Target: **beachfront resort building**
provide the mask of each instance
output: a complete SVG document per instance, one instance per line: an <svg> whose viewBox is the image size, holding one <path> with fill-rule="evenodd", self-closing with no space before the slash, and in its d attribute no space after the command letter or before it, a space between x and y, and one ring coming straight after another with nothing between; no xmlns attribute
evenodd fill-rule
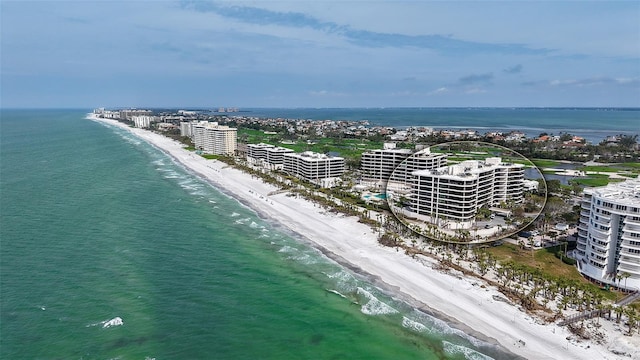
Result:
<svg viewBox="0 0 640 360"><path fill-rule="evenodd" d="M603 187L585 188L581 204L581 210L577 236L577 247L574 252L579 270L584 276L600 282L632 290L640 289L640 177L619 183L613 183Z"/></svg>
<svg viewBox="0 0 640 360"><path fill-rule="evenodd" d="M271 170L278 170L283 168L284 160L284 155L294 153L294 150L263 143L257 144L247 144L247 161L252 164L265 167Z"/></svg>
<svg viewBox="0 0 640 360"><path fill-rule="evenodd" d="M119 110L119 119L131 121L134 116L151 116L154 112L150 110L132 109L121 109L123 110Z"/></svg>
<svg viewBox="0 0 640 360"><path fill-rule="evenodd" d="M381 149L373 150L363 153L361 159L361 168L364 179L378 182L384 184L394 176L392 180L400 182L410 182L412 172L416 170L428 169L432 169L445 166L447 162L445 154L432 154L428 148L415 153L409 149L401 149L395 148L395 144L385 144L385 148Z"/></svg>
<svg viewBox="0 0 640 360"><path fill-rule="evenodd" d="M323 187L331 187L337 185L339 179L343 174L345 170L345 159L341 157L334 157L309 151L301 153L287 153L283 154L283 171L289 174Z"/></svg>
<svg viewBox="0 0 640 360"><path fill-rule="evenodd" d="M200 151L205 154L222 155L234 155L237 147L237 129L226 126L220 125L216 122L211 122L201 121L203 122L191 123L191 137L195 145L196 150Z"/></svg>
<svg viewBox="0 0 640 360"><path fill-rule="evenodd" d="M512 201L518 203L523 201L524 164L504 163L500 157L491 157L482 161L476 160L468 160L457 164L429 170L417 170L412 173L414 181L412 191L409 197L411 212L429 217L432 222L438 219L454 220L458 226L463 228L471 226L479 209L483 206L496 206L503 202Z"/></svg>
<svg viewBox="0 0 640 360"><path fill-rule="evenodd" d="M370 180L382 182L388 181L395 168L403 162L406 159L413 154L413 151L409 149L401 149L395 148L395 144L391 146L385 143L385 149L380 149L372 150L362 153L361 160L361 167L363 178Z"/></svg>
<svg viewBox="0 0 640 360"><path fill-rule="evenodd" d="M135 116L132 116L131 119L133 122L135 127L138 128L150 128L152 123L157 121L157 119L155 116L147 115L139 115Z"/></svg>

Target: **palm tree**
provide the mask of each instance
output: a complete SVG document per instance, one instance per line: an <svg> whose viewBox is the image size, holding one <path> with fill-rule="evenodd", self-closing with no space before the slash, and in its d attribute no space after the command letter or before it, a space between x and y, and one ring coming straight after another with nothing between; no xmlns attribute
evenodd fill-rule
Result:
<svg viewBox="0 0 640 360"><path fill-rule="evenodd" d="M616 315L616 323L619 323L621 317L624 312L624 308L621 306L615 306L614 309L613 309Z"/></svg>
<svg viewBox="0 0 640 360"><path fill-rule="evenodd" d="M619 275L620 276L625 280L625 289L627 289L627 284L626 286L627 278L631 276L631 274L626 272L624 272Z"/></svg>
<svg viewBox="0 0 640 360"><path fill-rule="evenodd" d="M627 317L628 331L628 333L630 336L637 320L638 314L637 316L636 311L632 306L628 306L624 308L624 313Z"/></svg>

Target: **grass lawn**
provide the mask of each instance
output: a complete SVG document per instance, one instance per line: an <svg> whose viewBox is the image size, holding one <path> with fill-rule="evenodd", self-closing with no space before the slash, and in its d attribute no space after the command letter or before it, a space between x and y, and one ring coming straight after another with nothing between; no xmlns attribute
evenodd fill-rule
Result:
<svg viewBox="0 0 640 360"><path fill-rule="evenodd" d="M615 166L623 169L627 168L628 169L635 169L640 170L640 163L636 162L631 162L629 163L624 163L616 164Z"/></svg>
<svg viewBox="0 0 640 360"><path fill-rule="evenodd" d="M533 268L538 268L544 273L559 278L564 278L570 280L575 280L581 283L589 284L595 288L600 289L599 287L591 283L582 276L575 267L564 263L554 255L555 248L551 248L536 250L535 251L523 249L516 245L505 242L502 246L486 248L486 251L492 254L499 262L511 261L517 264L526 265ZM600 290L607 299L616 299L621 295L612 291Z"/></svg>
<svg viewBox="0 0 640 360"><path fill-rule="evenodd" d="M491 253L500 261L512 261L518 264L523 264L532 267L538 267L544 272L553 276L582 281L586 281L580 274L574 266L565 264L554 255L553 251L549 251L545 249L534 251L523 249L516 245L508 243L502 245L497 247L486 248L487 252Z"/></svg>
<svg viewBox="0 0 640 360"><path fill-rule="evenodd" d="M604 186L611 182L620 181L615 179L610 179L608 175L604 174L591 174L584 178L577 178L570 180L584 186L593 187Z"/></svg>
<svg viewBox="0 0 640 360"><path fill-rule="evenodd" d="M542 167L547 168L551 167L552 168L556 166L561 163L559 161L544 159L531 159L531 160L537 167L544 168Z"/></svg>
<svg viewBox="0 0 640 360"><path fill-rule="evenodd" d="M582 171L586 171L605 172L616 172L620 170L612 166L584 166L578 169L578 170Z"/></svg>

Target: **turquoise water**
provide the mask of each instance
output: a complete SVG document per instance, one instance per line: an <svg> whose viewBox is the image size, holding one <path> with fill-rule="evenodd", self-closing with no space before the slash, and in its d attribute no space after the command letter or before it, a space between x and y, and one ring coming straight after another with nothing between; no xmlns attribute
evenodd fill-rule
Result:
<svg viewBox="0 0 640 360"><path fill-rule="evenodd" d="M0 266L0 357L4 359L443 359L486 358L482 353L505 360L511 356L411 307L372 285L367 279L339 265L281 227L261 217L172 162L165 154L121 130L84 119L85 110L3 110L0 122L1 257ZM123 325L107 327L109 320L121 318Z"/></svg>
<svg viewBox="0 0 640 360"><path fill-rule="evenodd" d="M384 200L386 199L386 194L384 193L380 193L376 194L369 194L362 196L366 199L375 198L375 199Z"/></svg>

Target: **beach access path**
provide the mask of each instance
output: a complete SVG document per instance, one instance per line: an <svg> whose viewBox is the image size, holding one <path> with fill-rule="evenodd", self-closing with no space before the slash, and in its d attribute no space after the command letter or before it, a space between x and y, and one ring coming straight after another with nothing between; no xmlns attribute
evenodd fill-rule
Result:
<svg viewBox="0 0 640 360"><path fill-rule="evenodd" d="M280 192L273 195L267 195L279 189L217 160L208 160L186 149L177 141L147 130L132 128L115 120L101 119L89 114L90 119L102 122L125 129L171 156L174 160L220 189L253 209L263 216L270 218L303 237L333 259L369 277L377 285L418 308L436 314L455 327L484 341L496 344L525 359L629 359L608 351L605 346L592 343L566 340L572 335L566 328L551 324L540 324L528 315L509 303L494 300L494 295L504 297L496 289L489 286L482 287L482 280L457 274L445 273L432 269L437 260L426 257L415 259L396 249L380 245L373 229L366 225L359 223L357 218L328 212L309 201Z"/></svg>

